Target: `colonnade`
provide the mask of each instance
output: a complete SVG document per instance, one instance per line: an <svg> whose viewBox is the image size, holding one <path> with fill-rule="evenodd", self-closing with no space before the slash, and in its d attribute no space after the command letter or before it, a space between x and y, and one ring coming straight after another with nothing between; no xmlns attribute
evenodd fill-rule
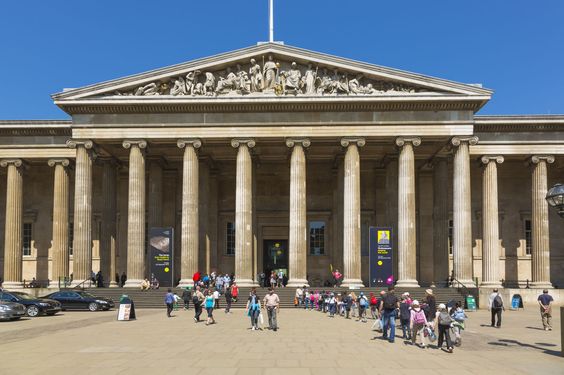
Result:
<svg viewBox="0 0 564 375"><path fill-rule="evenodd" d="M394 141L399 150L397 191L398 197L398 285L404 287L418 287L416 263L416 233L415 148L422 143L419 137L399 137ZM477 137L452 137L451 144L453 155L453 273L455 278L468 287L473 287L471 211L471 190L469 146L478 143ZM361 237L360 150L366 143L364 138L346 137L339 142L345 150L344 164L343 219L343 286L356 287L363 286L361 275ZM236 151L235 274L239 286L256 285L253 275L253 168L251 151L257 142L253 139L232 139L231 144ZM91 277L92 265L92 166L95 155L92 140L72 140L67 141L68 146L76 149L74 207L73 274L75 284ZM306 150L312 142L308 138L286 139L286 146L291 149L290 167L289 286L306 285L308 229L307 225ZM127 287L138 287L145 276L145 197L146 193L145 164L146 140L123 140L123 147L129 150L129 184L127 224ZM202 145L201 139L180 139L176 145L184 151L182 171L181 285L189 285L199 263L199 216L198 212L199 194L198 150ZM16 287L22 285L22 269L23 179L25 164L21 159L0 160L0 166L7 168L7 186L4 269L4 287ZM532 282L534 287L550 287L550 261L548 227L548 208L545 198L547 187L547 165L555 161L551 155L534 155L529 159L532 166ZM500 155L485 155L480 159L483 166L483 262L483 286L492 287L500 286L497 168L505 159ZM47 164L54 168L52 280L69 275L68 233L69 211L69 159L50 159ZM114 275L116 271L116 218L116 172L113 160L105 160L103 169L102 256L101 268L106 275ZM434 277L440 284L449 277L447 236L448 210L446 199L437 199L434 209L434 238ZM448 169L445 157L436 157L434 161L434 194L438 197L446 197Z"/></svg>

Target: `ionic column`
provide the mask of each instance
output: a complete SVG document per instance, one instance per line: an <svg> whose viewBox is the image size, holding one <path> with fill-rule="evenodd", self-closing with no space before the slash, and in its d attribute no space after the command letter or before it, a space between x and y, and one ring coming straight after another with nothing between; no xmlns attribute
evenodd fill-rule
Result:
<svg viewBox="0 0 564 375"><path fill-rule="evenodd" d="M55 168L54 172L53 219L52 242L52 272L51 279L52 283L50 286L58 287L60 278L69 277L69 173L68 169L69 163L69 159L49 159L48 165Z"/></svg>
<svg viewBox="0 0 564 375"><path fill-rule="evenodd" d="M192 275L198 270L199 238L199 162L197 153L197 149L201 147L201 141L198 139L183 139L177 141L177 146L184 149L182 183L182 216L181 239L181 278L179 286L184 287L184 286L193 285Z"/></svg>
<svg viewBox="0 0 564 375"><path fill-rule="evenodd" d="M117 219L117 170L119 167L114 159L103 160L102 191L103 201L102 214L102 218L100 246L100 268L102 272L105 283L111 287L117 287L118 285L115 280L116 269L116 253L117 235L116 231Z"/></svg>
<svg viewBox="0 0 564 375"><path fill-rule="evenodd" d="M530 160L533 167L532 176L532 270L532 287L537 288L553 288L550 279L550 264L549 231L548 204L545 199L547 191L547 164L552 164L555 160L554 156L548 155L533 155Z"/></svg>
<svg viewBox="0 0 564 375"><path fill-rule="evenodd" d="M433 232L434 239L433 243L434 249L433 259L434 281L436 286L445 288L448 284L447 280L449 277L449 259L448 236L448 225L449 219L447 198L448 194L448 163L445 157L439 157L434 160L433 175L433 196L434 194L433 206Z"/></svg>
<svg viewBox="0 0 564 375"><path fill-rule="evenodd" d="M144 278L145 264L145 196L146 192L145 185L145 158L143 149L147 148L147 142L143 140L124 140L123 147L130 150L129 163L129 182L128 205L128 222L127 245L127 279L125 287L139 287Z"/></svg>
<svg viewBox="0 0 564 375"><path fill-rule="evenodd" d="M481 161L484 165L482 176L482 231L483 235L482 244L482 278L481 287L501 287L500 263L499 232L498 196L497 175L497 164L501 164L504 160L503 156L482 156Z"/></svg>
<svg viewBox="0 0 564 375"><path fill-rule="evenodd" d="M7 184L6 203L5 226L4 265L4 281L2 286L6 289L23 288L22 277L22 254L23 200L23 163L21 159L8 159L0 161L0 167L7 167Z"/></svg>
<svg viewBox="0 0 564 375"><path fill-rule="evenodd" d="M471 226L471 189L470 170L469 145L475 145L478 141L478 137L453 137L451 141L454 151L453 174L453 262L454 277L467 287L476 287L473 277L472 231Z"/></svg>
<svg viewBox="0 0 564 375"><path fill-rule="evenodd" d="M94 152L91 150L93 146L93 142L89 140L68 140L67 145L72 148L76 148L75 179L74 206L73 252L73 279L71 286L77 285L86 280L91 278L92 266L92 166L94 158Z"/></svg>
<svg viewBox="0 0 564 375"><path fill-rule="evenodd" d="M255 141L250 139L234 139L231 143L232 147L238 149L236 167L236 201L235 224L235 271L236 281L239 286L253 286L256 284L253 280L252 270L253 252L253 226L252 219L253 215L252 198L252 161L249 149L255 146Z"/></svg>
<svg viewBox="0 0 564 375"><path fill-rule="evenodd" d="M307 225L306 182L306 161L304 149L310 146L310 139L287 139L286 142L287 147L292 148L290 167L290 211L289 234L289 277L288 286L295 287L308 285L307 276L307 247L308 230Z"/></svg>
<svg viewBox="0 0 564 375"><path fill-rule="evenodd" d="M360 175L360 164L359 147L365 146L365 139L361 138L342 138L341 145L346 148L346 152L344 162L344 199L343 222L343 254L344 274L343 287L364 287L361 277L361 243L360 239L361 231L361 218Z"/></svg>
<svg viewBox="0 0 564 375"><path fill-rule="evenodd" d="M416 137L412 138L399 137L395 141L400 150L398 165L398 278L397 285L400 287L419 287L416 277L417 270L416 253L416 218L415 195L415 160L413 148L421 144L421 139Z"/></svg>

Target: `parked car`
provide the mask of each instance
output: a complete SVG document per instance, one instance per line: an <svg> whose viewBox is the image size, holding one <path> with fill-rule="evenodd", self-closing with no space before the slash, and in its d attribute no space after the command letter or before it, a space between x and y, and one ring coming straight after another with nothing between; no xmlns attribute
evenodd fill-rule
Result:
<svg viewBox="0 0 564 375"><path fill-rule="evenodd" d="M25 306L19 303L11 302L0 301L0 320L17 320L26 315L26 310Z"/></svg>
<svg viewBox="0 0 564 375"><path fill-rule="evenodd" d="M35 317L41 314L54 315L60 311L61 311L61 304L57 301L49 299L35 297L23 292L7 291L0 291L0 300L5 301L18 303L24 305L26 310L26 314L30 317Z"/></svg>
<svg viewBox="0 0 564 375"><path fill-rule="evenodd" d="M68 291L60 291L52 293L44 297L58 301L62 306L62 310L88 310L92 311L103 310L108 310L115 307L115 305L112 299L102 297L98 297L82 291L66 290Z"/></svg>

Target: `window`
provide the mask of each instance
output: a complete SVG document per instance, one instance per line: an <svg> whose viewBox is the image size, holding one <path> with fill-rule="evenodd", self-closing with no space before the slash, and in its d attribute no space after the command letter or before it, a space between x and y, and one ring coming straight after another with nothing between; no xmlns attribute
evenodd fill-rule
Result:
<svg viewBox="0 0 564 375"><path fill-rule="evenodd" d="M451 218L448 222L448 245L449 255L452 255L453 253L453 221Z"/></svg>
<svg viewBox="0 0 564 375"><path fill-rule="evenodd" d="M232 222L227 222L226 227L226 255L235 255L235 224Z"/></svg>
<svg viewBox="0 0 564 375"><path fill-rule="evenodd" d="M74 225L71 221L71 223L69 223L68 232L68 241L69 255L73 256L73 247L74 229Z"/></svg>
<svg viewBox="0 0 564 375"><path fill-rule="evenodd" d="M32 256L31 252L32 232L32 224L30 223L24 223L23 226L23 255L26 256Z"/></svg>
<svg viewBox="0 0 564 375"><path fill-rule="evenodd" d="M310 244L309 242L310 250L310 255L325 255L325 239L324 235L325 229L325 222L319 221L314 221L309 223Z"/></svg>
<svg viewBox="0 0 564 375"><path fill-rule="evenodd" d="M525 247L525 254L527 255L531 255L532 247L532 226L531 221L530 219L526 219L525 221L524 219L524 227Z"/></svg>

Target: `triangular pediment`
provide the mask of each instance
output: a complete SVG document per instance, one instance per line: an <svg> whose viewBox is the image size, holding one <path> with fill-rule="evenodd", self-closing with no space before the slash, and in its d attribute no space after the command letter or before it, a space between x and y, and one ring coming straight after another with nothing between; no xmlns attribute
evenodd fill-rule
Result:
<svg viewBox="0 0 564 375"><path fill-rule="evenodd" d="M122 78L76 89L72 89L53 95L55 102L60 105L77 101L104 100L150 101L156 99L160 101L166 98L183 101L221 99L245 99L300 98L309 99L317 97L332 98L367 98L426 96L461 96L488 101L492 91L473 85L469 85L351 60L274 43L267 43L243 49Z"/></svg>

